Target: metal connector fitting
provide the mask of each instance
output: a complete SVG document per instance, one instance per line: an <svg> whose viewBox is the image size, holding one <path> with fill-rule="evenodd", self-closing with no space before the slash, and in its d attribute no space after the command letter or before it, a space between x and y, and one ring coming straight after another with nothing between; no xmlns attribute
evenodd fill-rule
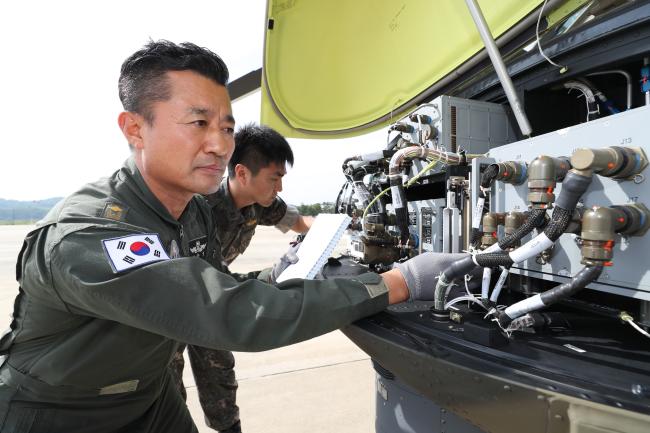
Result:
<svg viewBox="0 0 650 433"><path fill-rule="evenodd" d="M508 183L516 185L522 184L526 180L528 168L526 163L522 161L507 161L495 164L498 168L498 173L495 179Z"/></svg>
<svg viewBox="0 0 650 433"><path fill-rule="evenodd" d="M391 130L393 130L406 133L413 133L416 129L411 125L403 123L395 123L388 128Z"/></svg>
<svg viewBox="0 0 650 433"><path fill-rule="evenodd" d="M520 212L513 212L508 213L505 217L504 222L504 232L506 236L510 235L524 223L525 217L524 213Z"/></svg>
<svg viewBox="0 0 650 433"><path fill-rule="evenodd" d="M621 226L624 222L619 220L621 216L622 212L611 208L594 206L593 208L586 211L582 218L582 227L581 232L582 244L581 251L583 259L581 263L588 264L602 263L610 261L613 255L613 251L615 232L617 225Z"/></svg>
<svg viewBox="0 0 650 433"><path fill-rule="evenodd" d="M550 208L555 199L553 191L556 185L556 167L555 158L543 155L532 161L528 168L528 200L533 208Z"/></svg>
<svg viewBox="0 0 650 433"><path fill-rule="evenodd" d="M585 212L582 218L581 238L585 241L613 241L615 236L615 231L617 226L621 228L625 221L622 221L618 218L625 218L621 211L606 207L595 206Z"/></svg>
<svg viewBox="0 0 650 433"><path fill-rule="evenodd" d="M591 170L602 176L618 179L625 179L630 178L643 171L648 164L648 159L643 149L636 147L626 147L612 146L605 148L597 149L583 148L575 150L571 157L571 163L573 167L579 170Z"/></svg>
<svg viewBox="0 0 650 433"><path fill-rule="evenodd" d="M612 209L622 213L617 216L617 221L619 224L623 224L620 228L616 229L616 232L626 236L644 236L650 227L650 211L643 203L635 203L633 204L629 204L617 206L612 206ZM626 221L623 223L623 219Z"/></svg>
<svg viewBox="0 0 650 433"><path fill-rule="evenodd" d="M482 220L483 234L481 238L481 247L485 248L497 243L497 238L496 233L498 229L498 226L503 224L505 220L506 214L504 213L488 213L484 215Z"/></svg>

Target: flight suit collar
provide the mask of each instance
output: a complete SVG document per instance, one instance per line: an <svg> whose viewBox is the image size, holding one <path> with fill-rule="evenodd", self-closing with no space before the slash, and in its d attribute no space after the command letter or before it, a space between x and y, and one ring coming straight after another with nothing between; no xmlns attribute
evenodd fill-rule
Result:
<svg viewBox="0 0 650 433"><path fill-rule="evenodd" d="M169 212L153 193L148 186L135 163L133 156L130 156L125 162L118 174L118 178L140 199L151 209L163 219L173 224L178 225L179 223Z"/></svg>

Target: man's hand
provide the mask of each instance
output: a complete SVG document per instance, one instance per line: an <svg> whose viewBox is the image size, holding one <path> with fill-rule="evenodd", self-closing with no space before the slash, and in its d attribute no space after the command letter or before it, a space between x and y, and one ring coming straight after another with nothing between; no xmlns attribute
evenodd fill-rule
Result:
<svg viewBox="0 0 650 433"><path fill-rule="evenodd" d="M289 245L291 245L285 254L283 254L277 262L273 266L269 275L269 283L274 284L280 275L289 265L297 263L299 259L296 253L300 247L301 243L299 242L293 242Z"/></svg>
<svg viewBox="0 0 650 433"><path fill-rule="evenodd" d="M466 253L441 253L425 252L403 263L397 263L393 269L383 274L384 282L389 289L389 303L402 302L408 300L434 300L434 291L438 277L445 268L455 261L466 256Z"/></svg>

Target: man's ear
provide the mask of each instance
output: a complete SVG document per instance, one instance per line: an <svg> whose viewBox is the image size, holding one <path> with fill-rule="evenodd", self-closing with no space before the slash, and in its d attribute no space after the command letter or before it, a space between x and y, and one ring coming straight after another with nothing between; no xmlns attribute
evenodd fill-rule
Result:
<svg viewBox="0 0 650 433"><path fill-rule="evenodd" d="M241 164L236 164L234 168L235 173L235 177L240 184L244 185L248 184L247 183L250 179L252 175L252 174L248 168Z"/></svg>
<svg viewBox="0 0 650 433"><path fill-rule="evenodd" d="M118 124L123 134L132 148L137 149L141 149L143 146L142 131L142 127L144 123L144 118L139 114L125 111L119 114L118 119Z"/></svg>

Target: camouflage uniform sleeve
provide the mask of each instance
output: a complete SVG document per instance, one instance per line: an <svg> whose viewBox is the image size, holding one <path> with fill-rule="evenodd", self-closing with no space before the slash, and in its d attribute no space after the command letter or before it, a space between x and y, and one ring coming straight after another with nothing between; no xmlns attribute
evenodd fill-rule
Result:
<svg viewBox="0 0 650 433"><path fill-rule="evenodd" d="M133 233L97 227L89 227L70 233L29 255L24 267L25 289L36 292L44 286L51 286L70 312L111 320L187 343L210 348L238 351L261 351L299 342L334 330L363 317L383 310L388 304L387 290L378 274L366 274L349 279L338 279L319 281L294 279L272 286L254 278L239 282L231 276L218 270L201 258L193 257L164 260L114 273L101 241ZM38 274L38 269L48 270L47 275Z"/></svg>
<svg viewBox="0 0 650 433"><path fill-rule="evenodd" d="M261 225L270 226L278 224L282 219L285 215L287 210L287 205L280 197L276 197L276 198L270 206L266 207L262 207L258 217L258 224Z"/></svg>
<svg viewBox="0 0 650 433"><path fill-rule="evenodd" d="M285 214L282 219L275 224L275 227L279 229L283 233L288 232L296 223L299 216L299 211L295 206L291 205L286 205L286 210Z"/></svg>

